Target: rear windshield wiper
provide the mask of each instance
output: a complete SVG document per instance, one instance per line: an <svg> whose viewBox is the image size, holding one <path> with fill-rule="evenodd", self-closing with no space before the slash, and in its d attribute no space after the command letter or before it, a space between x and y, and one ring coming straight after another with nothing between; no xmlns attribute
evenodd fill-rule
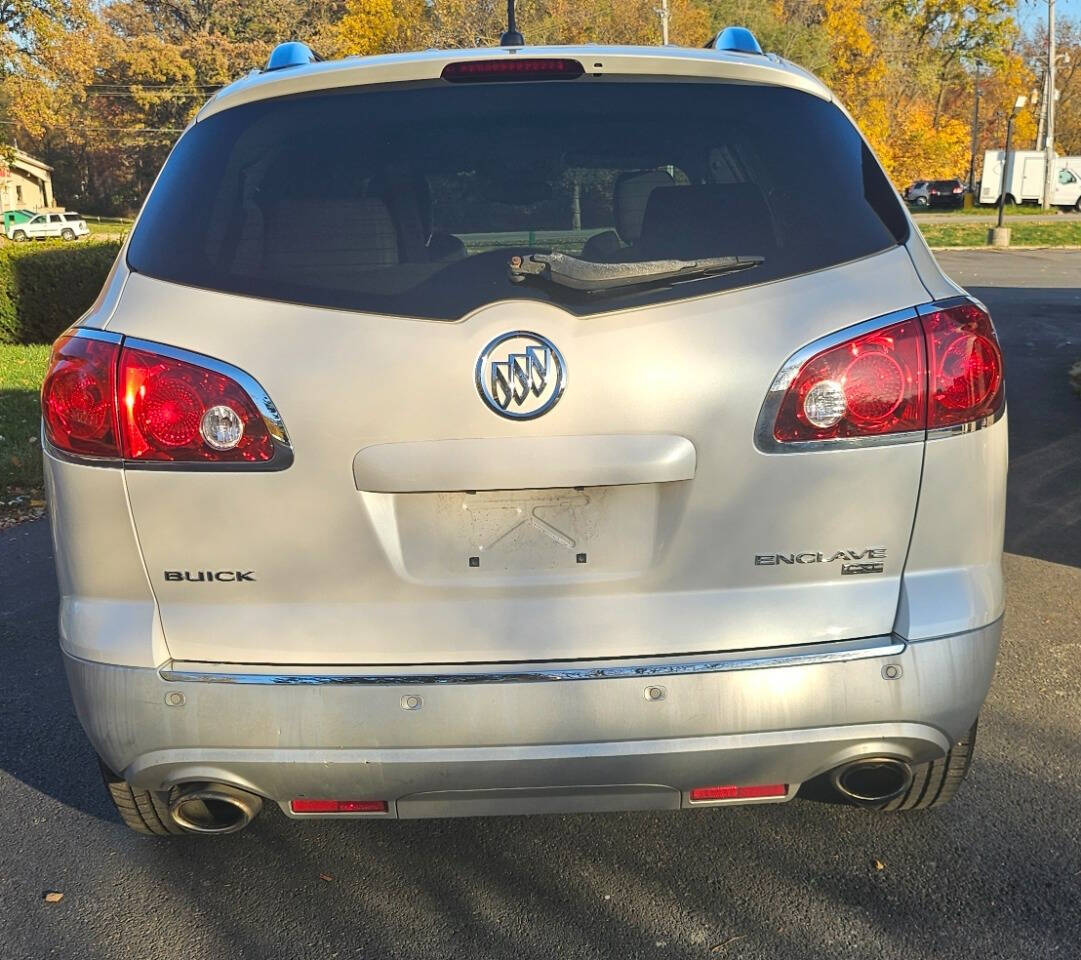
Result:
<svg viewBox="0 0 1081 960"><path fill-rule="evenodd" d="M520 283L529 278L540 278L572 289L590 292L667 280L678 280L724 274L756 267L765 261L764 256L729 256L689 260L671 259L616 263L594 262L556 252L512 257L508 263L511 282Z"/></svg>

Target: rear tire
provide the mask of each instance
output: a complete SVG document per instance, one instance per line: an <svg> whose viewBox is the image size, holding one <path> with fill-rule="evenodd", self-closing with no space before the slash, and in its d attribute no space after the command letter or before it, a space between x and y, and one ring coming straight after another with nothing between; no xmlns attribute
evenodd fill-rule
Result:
<svg viewBox="0 0 1081 960"><path fill-rule="evenodd" d="M943 758L914 766L912 783L905 793L881 805L877 809L888 812L924 809L940 806L950 801L956 794L967 775L974 752L978 720Z"/></svg>
<svg viewBox="0 0 1081 960"><path fill-rule="evenodd" d="M929 207L929 201L927 197L921 196L915 199L914 205L918 207Z"/></svg>
<svg viewBox="0 0 1081 960"><path fill-rule="evenodd" d="M169 812L166 794L133 787L99 761L100 770L109 796L122 822L135 832L145 835L158 837L178 835L185 833L173 820Z"/></svg>
<svg viewBox="0 0 1081 960"><path fill-rule="evenodd" d="M13 232L12 238L13 242L23 242L27 240L27 236L25 232L21 230L18 230Z"/></svg>

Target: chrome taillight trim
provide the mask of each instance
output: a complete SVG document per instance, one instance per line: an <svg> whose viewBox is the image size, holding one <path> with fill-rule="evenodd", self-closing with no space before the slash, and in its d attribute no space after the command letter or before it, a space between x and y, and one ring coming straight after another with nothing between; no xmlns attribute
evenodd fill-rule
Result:
<svg viewBox="0 0 1081 960"><path fill-rule="evenodd" d="M80 327L72 327L61 334L57 339L61 337L81 338L95 340L117 344L121 343L123 339L123 335L116 332L94 328Z"/></svg>
<svg viewBox="0 0 1081 960"><path fill-rule="evenodd" d="M785 362L770 387L757 420L754 437L755 448L764 453L799 453L887 446L955 436L970 433L997 423L1005 413L1006 403L992 416L947 427L909 431L866 437L847 437L821 440L782 442L776 439L773 432L779 410L789 387L805 363L821 352L869 332L968 303L974 304L989 315L987 307L973 296L959 296L928 302L880 316L834 332L802 347Z"/></svg>
<svg viewBox="0 0 1081 960"><path fill-rule="evenodd" d="M254 462L138 461L115 458L88 457L59 450L45 438L44 423L42 429L43 449L56 459L88 466L113 467L135 470L154 470L208 472L277 472L288 468L294 462L293 450L280 413L261 384L244 370L210 356L160 343L126 336L118 332L80 327L67 330L62 336L99 340L190 363L230 378L240 386L255 405L266 427L274 448L274 454L270 460Z"/></svg>

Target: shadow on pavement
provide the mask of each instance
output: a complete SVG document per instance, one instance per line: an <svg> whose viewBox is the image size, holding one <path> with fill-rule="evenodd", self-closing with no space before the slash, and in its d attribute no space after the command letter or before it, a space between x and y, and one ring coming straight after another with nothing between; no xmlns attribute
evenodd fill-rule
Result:
<svg viewBox="0 0 1081 960"><path fill-rule="evenodd" d="M1005 550L1069 566L1081 566L1081 400L1070 388L1067 371L1081 356L1081 255L1078 259L1079 287L1049 288L970 286L968 291L983 301L991 311L1005 355L1010 449Z"/></svg>

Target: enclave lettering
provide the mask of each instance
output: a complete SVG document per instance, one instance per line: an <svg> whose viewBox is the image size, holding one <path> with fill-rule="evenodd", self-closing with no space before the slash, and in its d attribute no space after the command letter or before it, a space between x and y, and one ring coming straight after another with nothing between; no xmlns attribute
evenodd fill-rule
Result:
<svg viewBox="0 0 1081 960"><path fill-rule="evenodd" d="M827 563L838 561L855 561L886 560L886 548L867 548L861 551L851 550L841 550L828 555L822 552L808 552L784 554L759 554L755 556L755 566L769 565Z"/></svg>

